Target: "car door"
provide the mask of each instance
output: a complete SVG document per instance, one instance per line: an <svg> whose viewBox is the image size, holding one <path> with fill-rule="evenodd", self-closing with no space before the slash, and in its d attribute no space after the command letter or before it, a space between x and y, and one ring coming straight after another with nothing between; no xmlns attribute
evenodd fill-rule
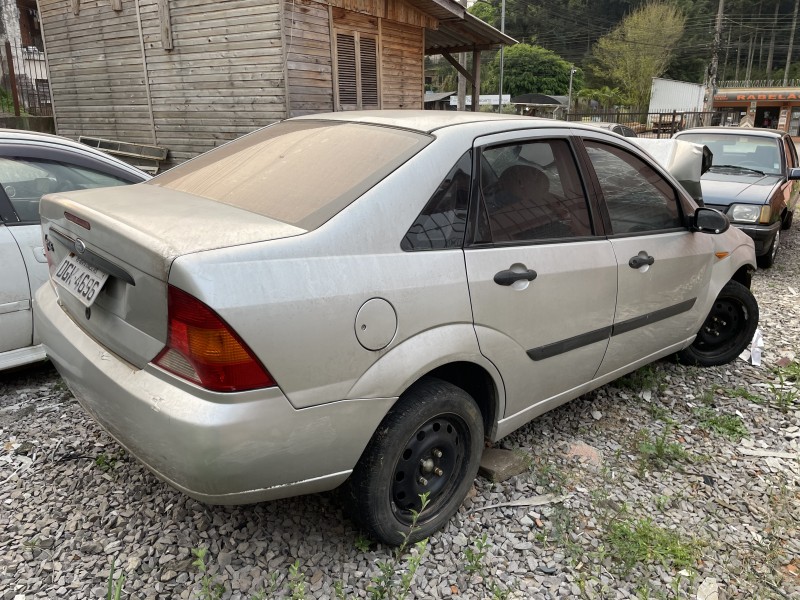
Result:
<svg viewBox="0 0 800 600"><path fill-rule="evenodd" d="M783 186L783 197L784 203L790 212L796 210L800 193L800 181L788 179L789 174L791 169L799 167L800 165L794 143L789 135L783 137L783 153L785 157L785 164L783 169L787 178Z"/></svg>
<svg viewBox="0 0 800 600"><path fill-rule="evenodd" d="M691 232L676 188L639 154L610 140L584 139L584 147L596 177L594 181L603 200L610 242L618 263L617 274L618 295L612 336L597 376L602 376L627 367L632 364L674 350L695 334L703 295L710 282L712 264L715 259L712 237Z"/></svg>
<svg viewBox="0 0 800 600"><path fill-rule="evenodd" d="M592 379L602 360L610 335L616 299L616 262L611 245L597 229L593 210L579 174L572 145L565 130L546 130L538 137L521 138L519 133L479 138L475 143L477 183L473 189L470 218L472 230L464 250L475 328L481 352L499 368L506 391L505 418L525 412L528 419L571 397L570 391Z"/></svg>
<svg viewBox="0 0 800 600"><path fill-rule="evenodd" d="M11 228L18 225L18 219L4 193L0 189L0 265L2 265L2 278L0 278L0 353L29 346L32 342L32 323L31 298L27 272L21 251L14 237L11 233Z"/></svg>

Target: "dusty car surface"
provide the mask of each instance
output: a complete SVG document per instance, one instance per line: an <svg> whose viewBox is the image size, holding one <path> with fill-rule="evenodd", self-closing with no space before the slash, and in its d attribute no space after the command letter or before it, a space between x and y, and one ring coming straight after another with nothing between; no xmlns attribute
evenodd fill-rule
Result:
<svg viewBox="0 0 800 600"><path fill-rule="evenodd" d="M701 179L703 198L706 206L716 208L725 213L734 225L753 238L759 266L767 268L773 265L780 243L780 231L789 229L800 194L800 165L793 141L787 133L768 129L713 127L689 129L675 134L673 138L706 145L713 154L713 164Z"/></svg>
<svg viewBox="0 0 800 600"><path fill-rule="evenodd" d="M34 330L31 303L33 292L49 278L39 221L39 200L45 193L121 185L145 181L149 176L117 159L62 137L9 129L0 129L0 263L3 273L0 283L0 370L44 359L45 353Z"/></svg>
<svg viewBox="0 0 800 600"><path fill-rule="evenodd" d="M173 169L138 187L48 195L41 205L52 283L36 293L35 318L49 355L83 406L128 450L164 480L193 497L209 503L248 503L342 487L354 519L380 540L399 544L424 493L430 499L410 539L420 539L441 527L458 508L475 478L485 439L496 440L548 410L658 358L678 351L687 363L711 365L732 361L751 340L759 309L748 288L755 261L752 241L715 210L699 207L666 171L624 138L591 127L517 116L429 111L341 112L291 119L254 132Z"/></svg>
<svg viewBox="0 0 800 600"><path fill-rule="evenodd" d="M624 137L638 138L638 134L630 127L623 124L612 122L605 122L595 121L593 122L587 122L588 125L608 130Z"/></svg>

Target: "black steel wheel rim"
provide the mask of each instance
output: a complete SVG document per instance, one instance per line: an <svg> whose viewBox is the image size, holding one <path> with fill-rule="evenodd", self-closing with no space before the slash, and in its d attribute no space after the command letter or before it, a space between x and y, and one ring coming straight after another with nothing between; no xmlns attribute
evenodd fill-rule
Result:
<svg viewBox="0 0 800 600"><path fill-rule="evenodd" d="M434 417L419 427L406 443L392 474L391 499L392 509L397 519L405 524L411 524L413 517L412 511L419 511L421 507L420 495L428 493L428 503L424 515L420 516L418 522L427 521L426 515L433 516L451 497L461 482L469 448L469 430L464 420L453 413Z"/></svg>
<svg viewBox="0 0 800 600"><path fill-rule="evenodd" d="M725 351L741 343L741 336L745 334L749 317L746 307L740 302L732 298L717 298L706 320L698 333L694 345L697 351L707 354L717 353L721 351Z"/></svg>

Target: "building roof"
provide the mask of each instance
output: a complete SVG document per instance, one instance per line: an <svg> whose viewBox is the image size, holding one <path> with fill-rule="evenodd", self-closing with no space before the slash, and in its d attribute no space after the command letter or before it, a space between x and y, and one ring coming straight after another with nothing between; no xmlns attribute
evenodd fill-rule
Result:
<svg viewBox="0 0 800 600"><path fill-rule="evenodd" d="M535 93L528 93L511 98L511 104L521 104L539 106L560 106L566 103L559 100L558 97Z"/></svg>
<svg viewBox="0 0 800 600"><path fill-rule="evenodd" d="M454 0L406 0L412 5L440 21L438 30L425 29L425 55L468 51L493 49L504 45L510 45L517 44L516 40L506 35L468 12L466 8Z"/></svg>

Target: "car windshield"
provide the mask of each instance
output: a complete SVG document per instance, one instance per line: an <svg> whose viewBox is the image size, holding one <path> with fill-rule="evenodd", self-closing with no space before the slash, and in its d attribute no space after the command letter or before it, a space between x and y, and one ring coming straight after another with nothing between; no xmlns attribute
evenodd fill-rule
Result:
<svg viewBox="0 0 800 600"><path fill-rule="evenodd" d="M712 168L739 167L747 170L760 172L766 174L780 174L782 170L778 141L772 138L751 135L700 133L685 133L680 135L679 139L705 145L710 149L713 154Z"/></svg>
<svg viewBox="0 0 800 600"><path fill-rule="evenodd" d="M309 230L316 228L340 211L423 148L432 138L419 133L393 128L348 122L312 120L282 122L245 136L178 166L153 179L148 183L200 196L262 215Z"/></svg>

